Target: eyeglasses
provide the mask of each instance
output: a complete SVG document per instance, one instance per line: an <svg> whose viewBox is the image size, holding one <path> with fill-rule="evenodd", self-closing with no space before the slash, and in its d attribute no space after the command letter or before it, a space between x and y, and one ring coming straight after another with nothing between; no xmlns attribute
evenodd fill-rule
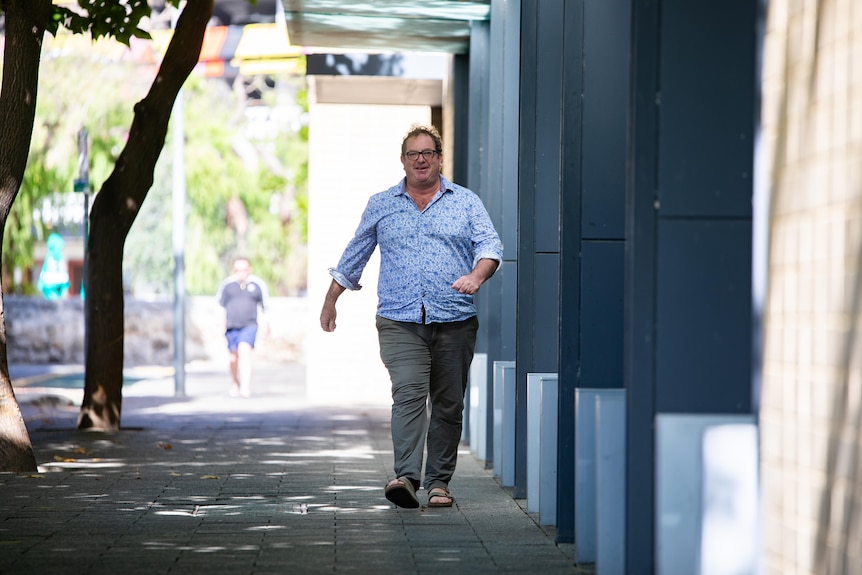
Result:
<svg viewBox="0 0 862 575"><path fill-rule="evenodd" d="M429 149L420 151L409 151L404 154L406 158L413 162L417 161L420 155L426 160L430 160L438 154L438 151Z"/></svg>

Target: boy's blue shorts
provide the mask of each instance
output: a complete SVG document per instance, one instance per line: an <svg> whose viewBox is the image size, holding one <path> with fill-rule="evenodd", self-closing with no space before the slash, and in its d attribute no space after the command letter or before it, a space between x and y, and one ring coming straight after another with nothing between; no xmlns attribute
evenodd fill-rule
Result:
<svg viewBox="0 0 862 575"><path fill-rule="evenodd" d="M226 337L228 345L228 349L231 353L237 351L240 342L244 342L249 344L253 349L255 344L257 329L257 325L250 325L242 328L234 329L230 329L226 331Z"/></svg>

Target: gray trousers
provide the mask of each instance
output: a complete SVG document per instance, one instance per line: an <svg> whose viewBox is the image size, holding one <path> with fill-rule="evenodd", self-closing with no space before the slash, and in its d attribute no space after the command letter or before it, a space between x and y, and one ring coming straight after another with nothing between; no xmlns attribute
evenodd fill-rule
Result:
<svg viewBox="0 0 862 575"><path fill-rule="evenodd" d="M377 316L376 324L378 332L381 358L390 375L392 390L391 430L394 453L394 470L396 477L409 477L417 488L422 477L423 449L427 437L427 459L423 484L426 489L448 486L455 469L462 428L462 420L467 379L474 353L478 322L476 316L460 322L424 324L394 321ZM430 398L430 418L428 406Z"/></svg>

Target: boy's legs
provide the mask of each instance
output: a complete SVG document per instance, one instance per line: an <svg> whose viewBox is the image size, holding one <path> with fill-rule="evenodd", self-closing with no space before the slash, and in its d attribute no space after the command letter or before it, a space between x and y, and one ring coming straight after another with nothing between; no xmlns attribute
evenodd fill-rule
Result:
<svg viewBox="0 0 862 575"><path fill-rule="evenodd" d="M253 325L237 329L227 330L226 335L228 346L230 363L231 383L230 395L248 397L250 392L253 352L256 338L257 326Z"/></svg>
<svg viewBox="0 0 862 575"><path fill-rule="evenodd" d="M249 397L251 380L253 352L253 346L247 342L244 341L239 344L237 351L238 369L238 381L237 379L239 394L243 397Z"/></svg>

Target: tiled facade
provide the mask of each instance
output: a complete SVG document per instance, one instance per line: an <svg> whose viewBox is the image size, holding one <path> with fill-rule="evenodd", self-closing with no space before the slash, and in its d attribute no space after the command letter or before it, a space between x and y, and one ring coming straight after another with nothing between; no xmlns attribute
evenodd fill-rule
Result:
<svg viewBox="0 0 862 575"><path fill-rule="evenodd" d="M862 4L856 0L786 0L769 2L763 66L762 158L769 199L768 285L764 302L763 382L760 414L763 521L763 574L768 575L820 575L828 573L862 573L862 341L859 336L862 314L862 109Z"/></svg>

